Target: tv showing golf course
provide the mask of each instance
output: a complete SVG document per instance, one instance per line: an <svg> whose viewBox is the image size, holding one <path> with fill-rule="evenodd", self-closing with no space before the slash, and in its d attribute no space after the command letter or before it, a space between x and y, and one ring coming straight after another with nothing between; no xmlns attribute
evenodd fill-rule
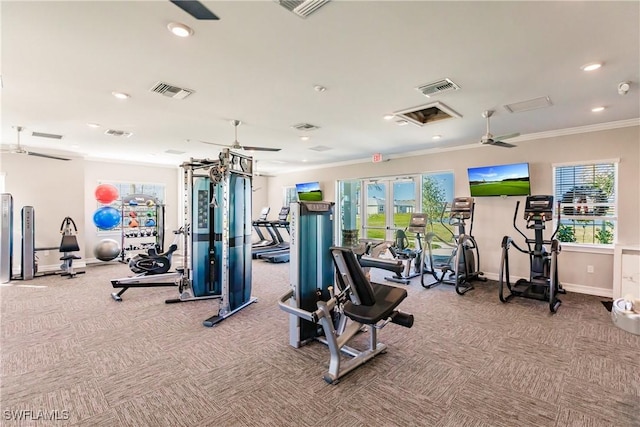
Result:
<svg viewBox="0 0 640 427"><path fill-rule="evenodd" d="M471 197L506 196L526 196L530 195L530 180L528 163L519 163L515 164L502 165L468 168L468 177L470 188Z"/></svg>
<svg viewBox="0 0 640 427"><path fill-rule="evenodd" d="M299 201L321 201L323 197L319 182L310 182L306 183L300 183L296 184L296 187Z"/></svg>

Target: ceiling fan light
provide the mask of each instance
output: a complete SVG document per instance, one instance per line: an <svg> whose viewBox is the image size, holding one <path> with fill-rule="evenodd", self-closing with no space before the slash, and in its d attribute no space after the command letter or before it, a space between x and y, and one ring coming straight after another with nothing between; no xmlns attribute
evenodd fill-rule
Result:
<svg viewBox="0 0 640 427"><path fill-rule="evenodd" d="M191 36L194 33L193 29L181 23L179 23L172 22L168 24L167 28L175 35L179 37L183 37L183 38Z"/></svg>

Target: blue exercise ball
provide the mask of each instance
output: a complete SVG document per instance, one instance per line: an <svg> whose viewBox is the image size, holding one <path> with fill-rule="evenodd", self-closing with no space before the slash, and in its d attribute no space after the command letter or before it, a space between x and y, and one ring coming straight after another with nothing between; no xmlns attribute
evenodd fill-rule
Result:
<svg viewBox="0 0 640 427"><path fill-rule="evenodd" d="M93 220L95 225L100 229L105 230L109 230L114 228L120 224L121 219L120 212L116 209L107 205L96 210L93 216Z"/></svg>

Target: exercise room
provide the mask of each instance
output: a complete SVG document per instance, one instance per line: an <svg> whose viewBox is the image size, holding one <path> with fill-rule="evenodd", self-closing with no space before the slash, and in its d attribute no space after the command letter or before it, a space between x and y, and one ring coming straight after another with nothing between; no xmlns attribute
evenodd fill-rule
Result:
<svg viewBox="0 0 640 427"><path fill-rule="evenodd" d="M0 78L0 414L2 426L227 426L640 427L640 2L595 1L547 2L470 2L307 0L204 1L170 0L99 2L0 1L2 48Z"/></svg>

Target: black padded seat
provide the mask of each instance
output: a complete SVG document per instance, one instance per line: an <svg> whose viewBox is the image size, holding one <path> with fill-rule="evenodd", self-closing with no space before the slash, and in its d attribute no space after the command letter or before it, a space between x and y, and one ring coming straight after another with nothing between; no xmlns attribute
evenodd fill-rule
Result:
<svg viewBox="0 0 640 427"><path fill-rule="evenodd" d="M389 317L400 303L403 300L407 297L407 290L392 286L374 283L370 283L374 292L375 302L374 306L356 305L349 301L344 305L344 313L353 320L365 324L374 324L381 320Z"/></svg>
<svg viewBox="0 0 640 427"><path fill-rule="evenodd" d="M375 283L371 283L366 277L355 254L350 248L340 247L332 247L333 257L337 272L337 277L342 290L351 285L352 295L351 300L346 302L344 306L344 313L354 321L365 324L374 324L391 316L395 309L407 296L406 290L392 286Z"/></svg>

